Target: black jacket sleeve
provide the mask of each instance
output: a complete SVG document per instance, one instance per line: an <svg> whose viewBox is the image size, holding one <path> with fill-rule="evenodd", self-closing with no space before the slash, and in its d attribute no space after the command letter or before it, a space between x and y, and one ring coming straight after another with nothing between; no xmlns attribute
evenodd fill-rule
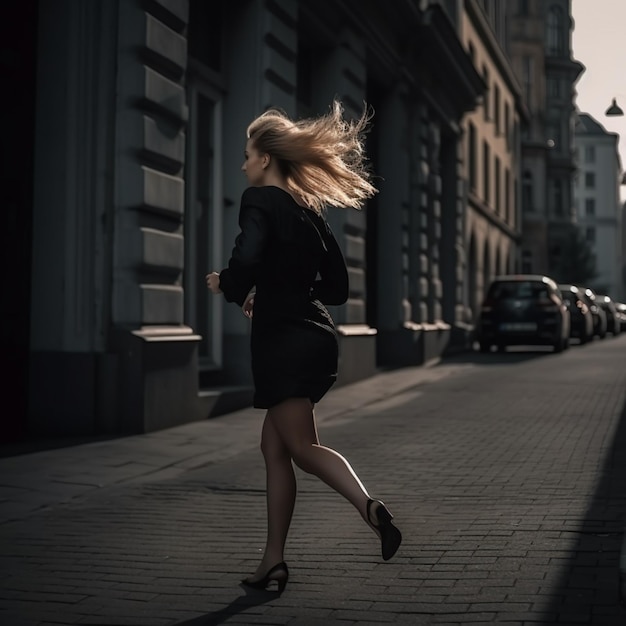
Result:
<svg viewBox="0 0 626 626"><path fill-rule="evenodd" d="M236 239L227 268L223 269L220 273L220 287L227 301L234 302L242 306L248 294L257 281L261 263L268 239L269 228L267 212L263 207L259 190L254 188L248 188L242 196L239 217L239 223L240 231Z"/></svg>
<svg viewBox="0 0 626 626"><path fill-rule="evenodd" d="M327 249L319 269L320 278L313 284L312 296L327 305L341 305L347 301L349 293L349 279L345 260L341 250L329 226L325 220L318 218L322 223L319 229Z"/></svg>

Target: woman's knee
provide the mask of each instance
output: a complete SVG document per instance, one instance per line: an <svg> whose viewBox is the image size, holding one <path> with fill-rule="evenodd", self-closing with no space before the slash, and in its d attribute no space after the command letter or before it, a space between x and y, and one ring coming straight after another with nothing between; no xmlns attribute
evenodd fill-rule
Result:
<svg viewBox="0 0 626 626"><path fill-rule="evenodd" d="M315 444L309 443L305 443L289 450L293 460L297 467L298 467L303 471L310 474L316 474L314 459L315 449Z"/></svg>

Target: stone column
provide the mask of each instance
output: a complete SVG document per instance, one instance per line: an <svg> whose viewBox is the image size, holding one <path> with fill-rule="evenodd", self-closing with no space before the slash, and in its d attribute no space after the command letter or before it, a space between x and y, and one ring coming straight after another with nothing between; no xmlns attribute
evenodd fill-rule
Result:
<svg viewBox="0 0 626 626"><path fill-rule="evenodd" d="M197 343L199 338L184 322L182 273L184 261L184 239L183 235L185 132L187 113L184 79L187 57L185 31L188 15L188 0L158 0L147 5L121 0L119 5L117 98L116 117L113 248L112 263L112 349L118 355L117 386L119 391L116 430L139 432L161 428L198 418Z"/></svg>

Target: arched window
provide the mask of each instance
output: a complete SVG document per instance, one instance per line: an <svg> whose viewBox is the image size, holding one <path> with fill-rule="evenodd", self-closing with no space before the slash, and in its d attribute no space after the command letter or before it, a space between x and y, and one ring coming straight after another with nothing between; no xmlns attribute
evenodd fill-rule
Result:
<svg viewBox="0 0 626 626"><path fill-rule="evenodd" d="M550 55L561 55L565 50L564 25L564 17L562 8L557 6L553 6L548 10L547 23L547 53Z"/></svg>

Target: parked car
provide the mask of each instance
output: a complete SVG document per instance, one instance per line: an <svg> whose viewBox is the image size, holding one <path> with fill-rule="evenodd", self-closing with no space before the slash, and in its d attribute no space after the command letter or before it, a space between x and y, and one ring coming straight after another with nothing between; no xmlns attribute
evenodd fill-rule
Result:
<svg viewBox="0 0 626 626"><path fill-rule="evenodd" d="M608 295L602 294L596 294L596 301L600 307L604 310L607 322L607 332L610 332L614 336L618 335L621 331L621 322L619 313L613 300Z"/></svg>
<svg viewBox="0 0 626 626"><path fill-rule="evenodd" d="M616 302L616 307L618 311L620 318L621 332L626 332L626 303L620 302Z"/></svg>
<svg viewBox="0 0 626 626"><path fill-rule="evenodd" d="M596 301L596 294L591 288L585 288L583 292L587 303L591 311L594 321L594 335L598 336L601 340L606 337L607 329L607 324L606 315L603 309L598 304Z"/></svg>
<svg viewBox="0 0 626 626"><path fill-rule="evenodd" d="M594 322L593 317L585 298L582 289L575 285L569 284L559 284L559 288L570 314L570 337L578 339L582 345L593 339L594 335Z"/></svg>
<svg viewBox="0 0 626 626"><path fill-rule="evenodd" d="M481 351L488 352L494 344L502 351L509 345L551 345L557 353L569 346L570 326L570 315L557 284L548 276L523 274L497 276L491 283L484 299L477 321L476 337Z"/></svg>

